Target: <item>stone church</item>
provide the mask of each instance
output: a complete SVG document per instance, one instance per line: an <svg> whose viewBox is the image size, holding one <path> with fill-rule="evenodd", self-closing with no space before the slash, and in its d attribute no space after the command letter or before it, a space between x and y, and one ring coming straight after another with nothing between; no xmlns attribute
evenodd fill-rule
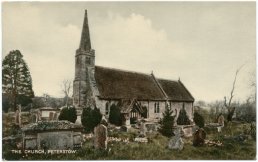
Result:
<svg viewBox="0 0 258 162"><path fill-rule="evenodd" d="M91 48L90 34L89 30L88 19L86 9L79 48L76 50L75 61L75 78L73 84L73 103L77 110L78 117L76 121L80 123L81 118L82 108L90 106L99 108L102 114L108 119L111 105L114 104L119 106L120 110L124 117L124 124L128 125L133 121L140 118L146 118L146 120L157 120L161 118L166 106L172 108L177 118L180 110L185 109L190 120L193 121L193 106L194 98L184 85L180 80L171 80L156 78L153 73L149 74L104 67L95 65L95 50Z"/></svg>

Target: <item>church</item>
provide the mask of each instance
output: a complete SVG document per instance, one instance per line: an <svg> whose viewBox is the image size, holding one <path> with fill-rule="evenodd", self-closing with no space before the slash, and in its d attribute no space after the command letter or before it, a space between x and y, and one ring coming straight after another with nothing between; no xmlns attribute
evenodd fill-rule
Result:
<svg viewBox="0 0 258 162"><path fill-rule="evenodd" d="M104 67L95 65L95 50L91 48L91 45L87 11L86 9L79 48L76 50L75 59L75 76L73 84L73 103L77 110L77 122L81 122L81 117L83 107L95 107L99 108L101 113L108 119L111 105L115 105L119 107L120 111L124 118L123 122L125 125L132 124L136 120L142 118L149 120L157 121L161 118L166 106L171 108L176 116L175 121L178 117L179 113L183 108L185 110L187 115L191 122L193 122L193 107L194 99L183 83L179 80L171 80L156 78L153 73L149 74Z"/></svg>

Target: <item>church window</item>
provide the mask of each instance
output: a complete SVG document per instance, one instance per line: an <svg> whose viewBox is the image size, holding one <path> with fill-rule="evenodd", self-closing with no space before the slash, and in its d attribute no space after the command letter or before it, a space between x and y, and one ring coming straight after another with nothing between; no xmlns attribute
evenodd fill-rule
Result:
<svg viewBox="0 0 258 162"><path fill-rule="evenodd" d="M86 57L86 62L87 64L91 64L91 62L90 57Z"/></svg>
<svg viewBox="0 0 258 162"><path fill-rule="evenodd" d="M108 115L109 113L109 103L107 101L105 108L105 114Z"/></svg>
<svg viewBox="0 0 258 162"><path fill-rule="evenodd" d="M154 113L160 113L159 102L156 102L154 105Z"/></svg>

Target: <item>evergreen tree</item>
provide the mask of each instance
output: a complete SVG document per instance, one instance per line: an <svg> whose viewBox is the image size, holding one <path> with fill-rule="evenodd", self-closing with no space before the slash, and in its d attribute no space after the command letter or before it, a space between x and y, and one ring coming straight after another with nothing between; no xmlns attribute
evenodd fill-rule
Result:
<svg viewBox="0 0 258 162"><path fill-rule="evenodd" d="M163 113L163 117L160 121L159 124L160 122L160 127L159 132L163 135L169 137L173 136L174 135L173 130L174 120L175 116L172 116L173 111L167 106L166 105L165 111Z"/></svg>
<svg viewBox="0 0 258 162"><path fill-rule="evenodd" d="M203 128L205 124L205 122L203 116L202 117L199 113L195 112L194 114L194 118L193 119L196 125L200 127L201 128Z"/></svg>
<svg viewBox="0 0 258 162"><path fill-rule="evenodd" d="M76 109L73 107L64 107L61 111L59 116L59 120L67 120L73 123L75 123L75 122L77 118Z"/></svg>
<svg viewBox="0 0 258 162"><path fill-rule="evenodd" d="M177 119L177 124L180 125L190 125L190 121L187 115L185 108L184 107L180 110L179 115Z"/></svg>
<svg viewBox="0 0 258 162"><path fill-rule="evenodd" d="M2 87L3 93L7 95L10 101L11 107L15 110L16 110L17 104L21 104L21 100L24 101L26 97L30 99L34 97L34 93L32 89L32 79L27 65L23 58L23 56L20 52L19 50L13 50L15 51L11 51L7 56L6 55L2 63ZM18 101L19 96L20 97L20 101ZM30 100L25 103L30 102L31 102L31 100Z"/></svg>
<svg viewBox="0 0 258 162"><path fill-rule="evenodd" d="M86 132L92 132L94 131L94 127L95 127L100 123L102 118L102 114L101 114L99 109L95 107L96 108L92 109L89 107L85 108L84 107L81 118L82 125L83 125Z"/></svg>
<svg viewBox="0 0 258 162"><path fill-rule="evenodd" d="M122 120L121 113L119 107L114 104L112 104L110 108L109 121L110 123L115 125L120 126L122 125Z"/></svg>

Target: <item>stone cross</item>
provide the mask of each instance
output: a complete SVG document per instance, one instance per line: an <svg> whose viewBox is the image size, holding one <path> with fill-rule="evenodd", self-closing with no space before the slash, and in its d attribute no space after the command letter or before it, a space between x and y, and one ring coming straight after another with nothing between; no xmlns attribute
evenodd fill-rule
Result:
<svg viewBox="0 0 258 162"><path fill-rule="evenodd" d="M102 124L100 124L94 128L94 148L97 149L102 149L106 150L107 148L107 127L101 123Z"/></svg>

